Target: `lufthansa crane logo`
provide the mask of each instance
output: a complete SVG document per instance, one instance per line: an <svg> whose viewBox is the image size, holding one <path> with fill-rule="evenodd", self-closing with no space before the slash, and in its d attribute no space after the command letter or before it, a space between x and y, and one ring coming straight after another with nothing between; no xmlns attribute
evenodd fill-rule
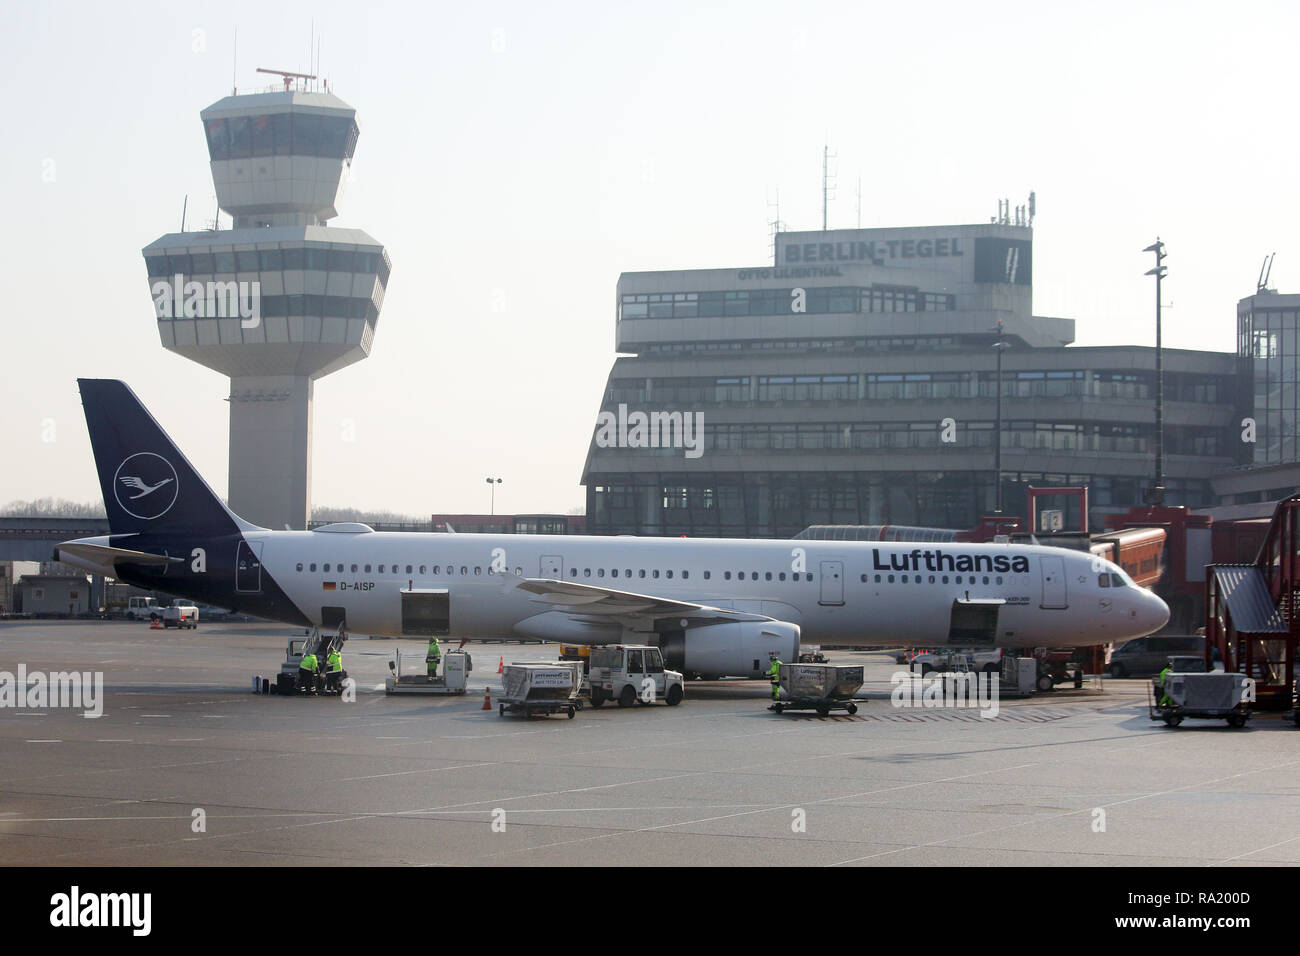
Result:
<svg viewBox="0 0 1300 956"><path fill-rule="evenodd" d="M167 460L154 453L143 452L132 455L122 462L115 474L113 483L114 493L118 504L128 515L144 520L155 520L167 513L176 501L178 490L178 481L175 469Z"/></svg>

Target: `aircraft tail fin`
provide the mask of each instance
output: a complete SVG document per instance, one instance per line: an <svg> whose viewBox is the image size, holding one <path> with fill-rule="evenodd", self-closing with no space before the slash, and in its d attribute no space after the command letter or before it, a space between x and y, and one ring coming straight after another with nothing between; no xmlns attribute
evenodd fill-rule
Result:
<svg viewBox="0 0 1300 956"><path fill-rule="evenodd" d="M236 516L208 486L128 386L119 380L78 379L83 405L110 528L112 534L186 532L207 535L231 534L257 527Z"/></svg>

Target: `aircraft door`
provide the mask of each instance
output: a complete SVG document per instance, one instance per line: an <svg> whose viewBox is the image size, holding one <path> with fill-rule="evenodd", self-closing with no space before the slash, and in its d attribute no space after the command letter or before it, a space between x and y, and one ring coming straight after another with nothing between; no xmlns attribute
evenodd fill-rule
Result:
<svg viewBox="0 0 1300 956"><path fill-rule="evenodd" d="M820 566L820 593L819 604L832 606L844 604L844 586L843 561L821 561Z"/></svg>
<svg viewBox="0 0 1300 956"><path fill-rule="evenodd" d="M1042 599L1040 607L1044 609L1063 609L1068 607L1065 573L1063 559L1058 557L1045 557L1040 559L1040 564L1042 579Z"/></svg>
<svg viewBox="0 0 1300 956"><path fill-rule="evenodd" d="M562 556L554 555L543 555L540 560L539 577L543 579L554 580L563 580L563 570L564 562Z"/></svg>
<svg viewBox="0 0 1300 956"><path fill-rule="evenodd" d="M256 542L250 543L241 539L238 544L236 564L235 587L236 592L243 593L260 593L262 589L261 584L261 564L262 542Z"/></svg>

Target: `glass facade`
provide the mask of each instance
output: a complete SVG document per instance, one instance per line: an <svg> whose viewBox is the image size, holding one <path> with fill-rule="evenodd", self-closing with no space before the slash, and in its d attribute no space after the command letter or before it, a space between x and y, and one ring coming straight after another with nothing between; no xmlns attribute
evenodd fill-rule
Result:
<svg viewBox="0 0 1300 956"><path fill-rule="evenodd" d="M588 533L597 534L686 535L696 537L791 537L812 524L883 524L962 529L974 526L981 515L991 510L994 497L994 472L917 471L882 473L852 471L799 473L750 471L712 475L646 475L588 487ZM1098 510L1120 511L1142 503L1142 489L1148 479L1118 477L1103 473L1012 472L1003 474L1004 509L1011 514L1025 514L1028 487L1089 485L1091 507ZM1167 483L1167 504L1205 507L1215 503L1208 479L1170 479Z"/></svg>
<svg viewBox="0 0 1300 956"><path fill-rule="evenodd" d="M1238 354L1250 362L1255 426L1253 461L1257 466L1297 462L1300 448L1297 438L1297 423L1300 419L1300 387L1297 382L1300 365L1300 324L1297 310L1261 307L1257 296L1251 307L1238 313Z"/></svg>
<svg viewBox="0 0 1300 956"><path fill-rule="evenodd" d="M351 161L360 132L352 117L327 116L298 112L282 112L267 115L209 119L204 121L205 134L211 160L233 160L257 157L291 155L330 158Z"/></svg>
<svg viewBox="0 0 1300 956"><path fill-rule="evenodd" d="M889 286L806 288L797 300L794 289L771 289L649 294L626 294L621 297L619 320L737 316L785 315L797 312L812 314L950 311L955 308L955 297L947 293L927 293L915 288ZM796 310L796 301L804 307Z"/></svg>

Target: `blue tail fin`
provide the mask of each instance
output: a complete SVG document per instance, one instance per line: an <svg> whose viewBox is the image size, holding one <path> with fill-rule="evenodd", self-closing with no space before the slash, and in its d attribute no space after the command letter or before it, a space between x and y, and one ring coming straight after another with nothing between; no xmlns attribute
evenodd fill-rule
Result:
<svg viewBox="0 0 1300 956"><path fill-rule="evenodd" d="M255 527L232 513L198 474L128 386L117 380L78 379L83 405L109 523L112 534L187 532L208 535L232 534Z"/></svg>

